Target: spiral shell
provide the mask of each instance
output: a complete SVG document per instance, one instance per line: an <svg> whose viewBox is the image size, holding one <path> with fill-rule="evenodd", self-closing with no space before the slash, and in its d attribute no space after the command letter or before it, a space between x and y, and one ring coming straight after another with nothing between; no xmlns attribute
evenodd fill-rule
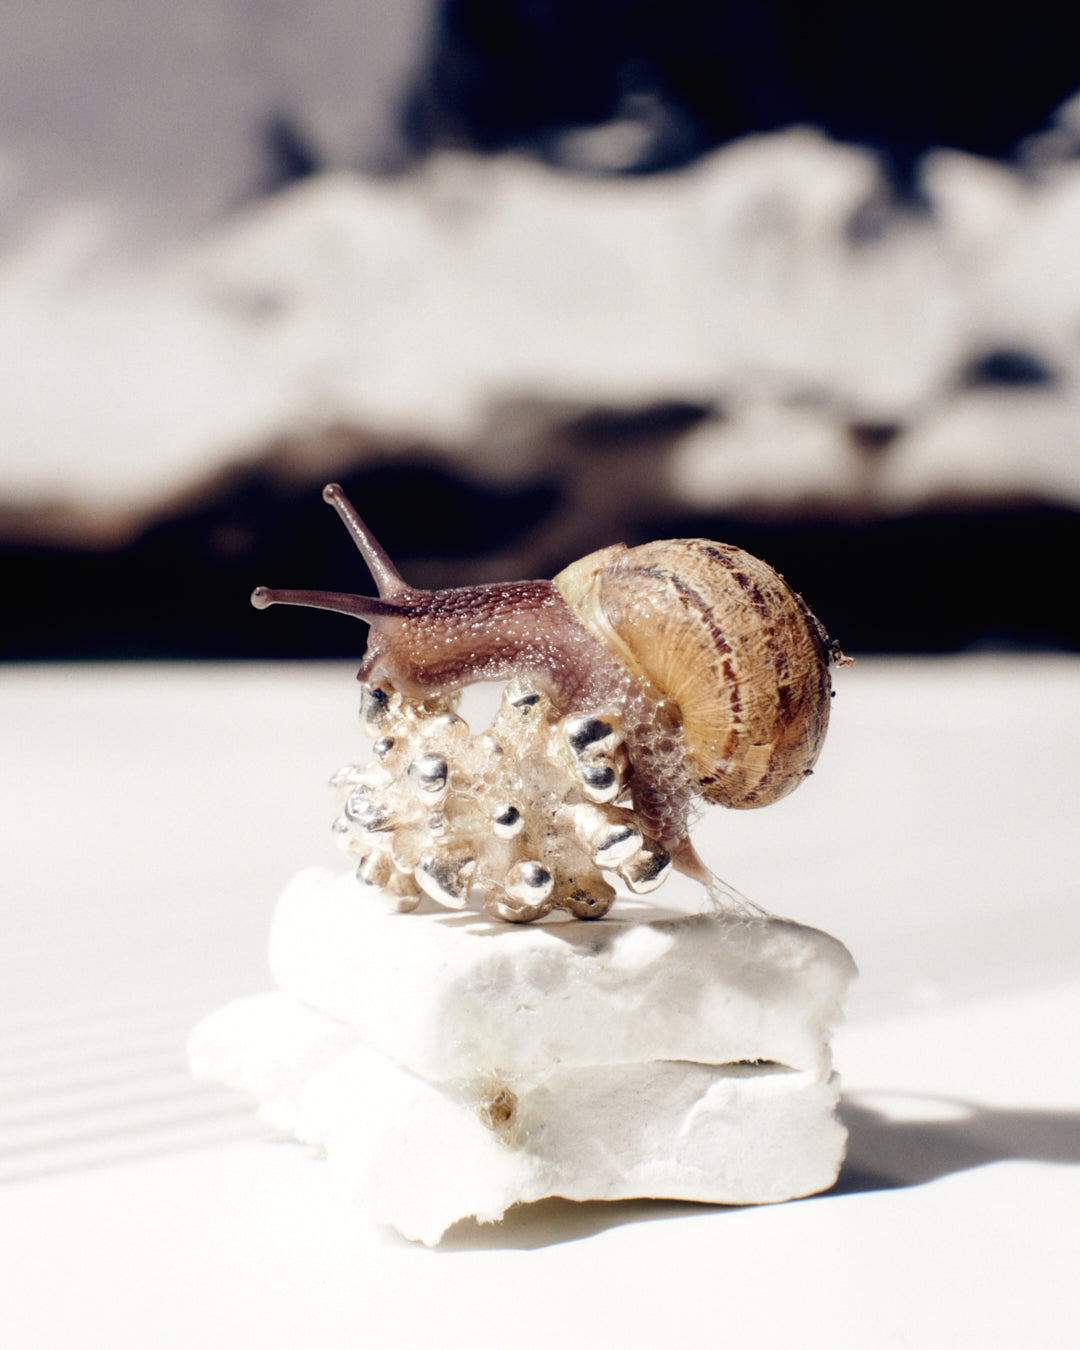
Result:
<svg viewBox="0 0 1080 1350"><path fill-rule="evenodd" d="M659 541L631 549L617 544L574 562L555 578L555 584L584 627L663 703L675 704L693 777L704 800L739 809L765 806L787 795L813 769L827 729L831 691L829 668L831 652L826 632L803 601L769 565L738 548L702 539Z"/></svg>

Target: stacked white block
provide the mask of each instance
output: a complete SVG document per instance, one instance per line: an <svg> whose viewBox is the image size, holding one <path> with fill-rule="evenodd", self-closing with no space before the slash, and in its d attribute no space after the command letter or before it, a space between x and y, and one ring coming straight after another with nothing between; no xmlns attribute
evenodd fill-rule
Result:
<svg viewBox="0 0 1080 1350"><path fill-rule="evenodd" d="M711 914L656 917L656 911L627 905L627 916L512 926L468 912L393 914L351 877L313 869L297 875L279 902L271 939L271 966L280 991L237 1001L205 1019L191 1038L194 1071L250 1091L268 1118L320 1146L374 1218L430 1244L460 1217L498 1220L509 1206L553 1195L577 1199L664 1197L727 1203L773 1202L825 1190L838 1174L847 1136L835 1113L839 1085L831 1067L830 1036L856 968L843 944L823 933L783 920Z"/></svg>

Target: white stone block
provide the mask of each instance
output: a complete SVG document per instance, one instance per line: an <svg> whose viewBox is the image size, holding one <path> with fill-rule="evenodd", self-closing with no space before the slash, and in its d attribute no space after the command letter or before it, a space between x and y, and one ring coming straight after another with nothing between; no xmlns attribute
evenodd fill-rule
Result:
<svg viewBox="0 0 1080 1350"><path fill-rule="evenodd" d="M785 921L714 915L556 922L512 928L468 913L394 914L347 876L312 870L295 877L279 904L272 936L272 965L282 991L239 1000L207 1018L193 1033L190 1050L194 1071L252 1092L269 1118L318 1146L373 1217L430 1244L460 1217L496 1220L512 1205L554 1195L577 1199L664 1197L727 1203L773 1202L820 1191L836 1179L846 1136L835 1114L839 1083L831 1071L829 1036L855 969L848 952L831 937Z"/></svg>
<svg viewBox="0 0 1080 1350"><path fill-rule="evenodd" d="M546 1074L554 1064L586 1066L676 1059L716 1064L765 1059L799 1070L824 1072L829 1066L828 1029L837 1023L855 967L843 944L824 933L783 920L707 914L651 919L649 906L621 905L630 916L512 926L469 912L394 914L347 875L309 868L293 879L278 904L270 944L270 967L278 985L302 1002L354 1028L366 1042L432 1082L468 1077L481 1066L522 1075Z"/></svg>

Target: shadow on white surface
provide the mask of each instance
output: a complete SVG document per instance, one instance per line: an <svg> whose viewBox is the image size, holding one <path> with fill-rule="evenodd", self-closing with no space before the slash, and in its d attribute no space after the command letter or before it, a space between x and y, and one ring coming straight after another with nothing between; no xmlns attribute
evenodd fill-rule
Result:
<svg viewBox="0 0 1080 1350"><path fill-rule="evenodd" d="M582 1240L625 1225L716 1213L730 1207L681 1201L642 1199L580 1202L554 1197L515 1207L498 1224L482 1224L473 1219L461 1220L450 1228L433 1251L440 1253L471 1252L486 1250L534 1250ZM386 1228L385 1239L388 1243L409 1247L417 1245Z"/></svg>
<svg viewBox="0 0 1080 1350"><path fill-rule="evenodd" d="M839 1179L828 1195L922 1185L954 1173L997 1162L1024 1161L1080 1165L1080 1111L1004 1109L952 1098L916 1097L895 1093L870 1093L841 1098L840 1114L849 1131L848 1154ZM869 1102L879 1104L882 1109L873 1109Z"/></svg>
<svg viewBox="0 0 1080 1350"><path fill-rule="evenodd" d="M233 1141L263 1137L268 1133L244 1095L192 1080L185 1055L185 1039L200 1005L162 1001L162 1006L137 1006L95 1010L83 1005L56 1008L24 1020L0 1018L0 1072L6 1089L0 1105L0 1183L24 1181Z"/></svg>
<svg viewBox="0 0 1080 1350"><path fill-rule="evenodd" d="M0 1134L0 1183L11 1183L204 1148L231 1141L281 1142L300 1149L258 1120L250 1103L239 1093L189 1082L182 1064L168 1066L157 1080L137 1068L117 1073L115 1064L85 1076L86 1101L70 1076L56 1092L40 1091L32 1107L14 1115L7 1109ZM860 1093L843 1097L840 1112L850 1134L847 1160L834 1187L812 1200L922 1185L956 1173L998 1162L1019 1160L1080 1166L1080 1111L1003 1109L958 1099L890 1093ZM642 1199L610 1202L578 1202L553 1198L515 1208L496 1226L465 1219L451 1228L439 1246L438 1251L531 1250L581 1240L620 1226L717 1213L727 1207L669 1200ZM388 1228L382 1238L390 1245L413 1246Z"/></svg>

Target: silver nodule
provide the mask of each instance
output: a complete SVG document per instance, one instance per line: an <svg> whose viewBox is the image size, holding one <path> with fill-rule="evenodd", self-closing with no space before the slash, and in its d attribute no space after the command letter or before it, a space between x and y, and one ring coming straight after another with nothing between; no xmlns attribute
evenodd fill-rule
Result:
<svg viewBox="0 0 1080 1350"><path fill-rule="evenodd" d="M466 855L448 855L432 850L423 855L417 863L413 875L418 886L428 895L442 905L454 909L464 909L468 903L471 878L476 866L476 859Z"/></svg>
<svg viewBox="0 0 1080 1350"><path fill-rule="evenodd" d="M524 827L525 823L524 817L519 809L511 803L501 803L496 806L492 816L492 831L496 837L503 839L511 839L520 834Z"/></svg>
<svg viewBox="0 0 1080 1350"><path fill-rule="evenodd" d="M408 777L414 791L426 805L435 806L440 804L446 796L449 779L449 767L447 761L442 755L434 753L426 753L413 760L408 767Z"/></svg>
<svg viewBox="0 0 1080 1350"><path fill-rule="evenodd" d="M513 900L532 905L541 903L549 897L554 887L554 877L540 862L533 860L523 860L514 864L507 873L504 884L507 895Z"/></svg>

